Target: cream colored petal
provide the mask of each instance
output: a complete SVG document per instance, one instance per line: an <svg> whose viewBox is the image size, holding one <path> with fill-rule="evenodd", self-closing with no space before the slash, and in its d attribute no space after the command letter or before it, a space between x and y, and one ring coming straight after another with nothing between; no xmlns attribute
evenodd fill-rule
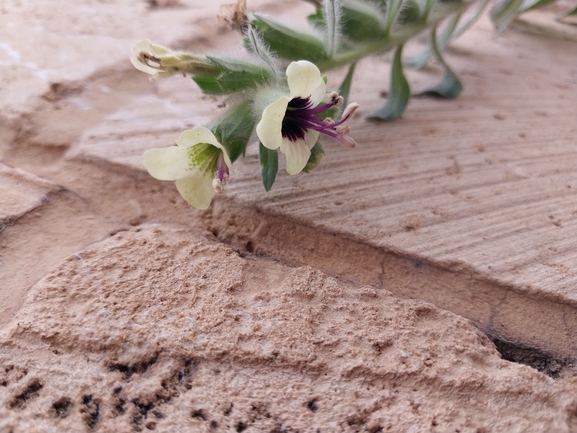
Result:
<svg viewBox="0 0 577 433"><path fill-rule="evenodd" d="M144 165L151 175L157 179L162 180L175 180L185 175L187 171L189 163L189 159L187 155L187 148L172 146L171 147L150 149L144 153Z"/></svg>
<svg viewBox="0 0 577 433"><path fill-rule="evenodd" d="M190 130L185 130L176 141L176 144L180 147L189 147L201 143L208 143L222 150L225 162L230 170L232 163L225 148L220 144L211 130L205 127L196 127Z"/></svg>
<svg viewBox="0 0 577 433"><path fill-rule="evenodd" d="M201 143L206 143L211 144L220 149L223 149L222 145L218 142L211 130L205 127L195 127L195 128L183 131L177 140L176 139L176 144L180 147L189 147Z"/></svg>
<svg viewBox="0 0 577 433"><path fill-rule="evenodd" d="M286 74L291 96L291 98L299 97L304 98L310 97L315 106L323 100L326 90L326 86L321 76L319 69L312 63L304 60L302 61L293 62L287 67Z"/></svg>
<svg viewBox="0 0 577 433"><path fill-rule="evenodd" d="M284 138L279 150L286 156L286 171L291 175L295 175L301 172L306 165L311 154L311 152L304 140L298 140L294 142Z"/></svg>
<svg viewBox="0 0 577 433"><path fill-rule="evenodd" d="M314 130L306 130L304 139L306 144L309 149L312 149L318 140L320 134L318 131Z"/></svg>
<svg viewBox="0 0 577 433"><path fill-rule="evenodd" d="M207 209L210 205L212 198L216 193L212 185L212 176L191 170L186 176L181 178L176 181L176 186L179 192L185 200L193 206L199 209Z"/></svg>
<svg viewBox="0 0 577 433"><path fill-rule="evenodd" d="M310 101L312 102L312 106L315 107L322 103L326 96L326 85L322 79L321 83L313 92L310 97Z"/></svg>
<svg viewBox="0 0 577 433"><path fill-rule="evenodd" d="M269 149L274 150L279 148L283 140L282 135L282 124L290 99L288 96L283 96L265 108L263 112L262 117L256 128L256 132L262 144Z"/></svg>

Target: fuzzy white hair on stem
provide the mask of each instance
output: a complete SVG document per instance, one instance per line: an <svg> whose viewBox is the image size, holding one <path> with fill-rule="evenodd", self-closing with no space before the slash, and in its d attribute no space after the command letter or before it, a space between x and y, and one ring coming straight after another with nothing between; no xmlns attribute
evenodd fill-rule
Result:
<svg viewBox="0 0 577 433"><path fill-rule="evenodd" d="M251 51L266 64L274 75L278 77L281 73L279 64L277 58L271 51L267 45L262 39L259 35L257 31L251 26L248 30L246 34L249 42Z"/></svg>
<svg viewBox="0 0 577 433"><path fill-rule="evenodd" d="M327 52L331 57L335 55L338 49L340 33L340 28L342 16L342 5L341 0L324 0L323 4L326 26Z"/></svg>

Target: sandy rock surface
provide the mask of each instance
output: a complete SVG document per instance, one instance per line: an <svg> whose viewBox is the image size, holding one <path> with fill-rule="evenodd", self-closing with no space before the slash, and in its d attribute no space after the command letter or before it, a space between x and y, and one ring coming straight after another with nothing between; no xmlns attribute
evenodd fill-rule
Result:
<svg viewBox="0 0 577 433"><path fill-rule="evenodd" d="M97 430L102 431L348 431L545 431L568 432L576 428L577 399L568 382L556 381L528 367L503 361L487 338L465 320L421 301L400 300L384 289L345 284L309 267L293 268L256 258L243 258L226 246L209 240L194 231L162 225L129 230L69 257L41 280L28 293L24 305L2 333L0 430L16 432Z"/></svg>
<svg viewBox="0 0 577 433"><path fill-rule="evenodd" d="M215 17L220 3L191 0L60 1L6 0L0 6L0 371L0 433L105 432L483 432L577 432L577 379L572 361L530 347L525 354L533 368L501 359L519 356L519 346L495 346L482 331L487 323L510 326L521 341L539 341L549 348L573 348L577 317L568 296L554 302L503 295L483 279L475 280L458 264L445 270L407 250L383 249L366 238L331 229L331 216L346 215L347 204L331 199L331 206L301 207L301 199L327 196L327 188L283 175L265 203L258 178L248 172L256 161L251 153L236 174L236 184L205 213L192 209L180 197L172 184L156 182L142 170L142 150L171 143L181 130L205 123L214 113L215 100L201 98L190 82L177 79L151 83L130 67L127 58L133 41L147 37L163 44L206 52L239 42L237 37L219 30ZM302 16L311 7L303 2L270 2L250 1L252 8ZM467 177L447 146L438 151L442 158L440 182ZM399 229L397 241L421 245L423 220L407 216L409 230ZM382 133L358 119L359 132L369 143L358 162L374 160L370 145ZM521 311L545 330L538 335L519 322L505 320ZM320 178L351 157L338 149ZM567 46L544 40L552 59L562 58ZM552 229L559 238L573 223L564 215ZM575 86L563 68L559 95ZM512 35L502 46L502 52L527 40ZM552 177L564 179L574 153L567 152L562 171ZM438 102L420 100L413 113L425 112ZM564 118L558 116L564 147L568 148ZM433 141L424 121L421 139ZM400 122L391 125L402 135L408 126ZM492 303L502 306L499 321L493 313ZM355 212L370 218L371 211L360 206ZM472 31L487 35L487 22ZM556 288L572 293L565 279ZM462 213L478 209L459 202ZM398 166L412 162L399 154ZM487 151L498 162L498 149Z"/></svg>

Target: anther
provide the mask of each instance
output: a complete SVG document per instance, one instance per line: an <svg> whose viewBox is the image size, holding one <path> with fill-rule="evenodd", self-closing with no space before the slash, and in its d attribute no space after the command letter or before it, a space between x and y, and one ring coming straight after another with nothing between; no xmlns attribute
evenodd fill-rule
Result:
<svg viewBox="0 0 577 433"><path fill-rule="evenodd" d="M337 133L343 135L347 135L351 133L351 127L348 125L340 125L335 128L335 129Z"/></svg>
<svg viewBox="0 0 577 433"><path fill-rule="evenodd" d="M348 135L340 135L335 139L344 146L350 148L354 148L358 147L356 142L353 138Z"/></svg>
<svg viewBox="0 0 577 433"><path fill-rule="evenodd" d="M337 92L333 91L328 96L328 102L329 104L334 105L336 104L339 98L339 96Z"/></svg>

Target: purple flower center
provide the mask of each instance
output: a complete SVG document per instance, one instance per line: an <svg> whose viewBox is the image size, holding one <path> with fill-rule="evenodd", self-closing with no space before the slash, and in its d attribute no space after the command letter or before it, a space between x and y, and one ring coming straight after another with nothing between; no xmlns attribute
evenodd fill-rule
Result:
<svg viewBox="0 0 577 433"><path fill-rule="evenodd" d="M300 139L304 140L306 131L311 129L332 137L340 141L344 134L339 132L337 127L343 124L351 116L348 115L337 122L327 122L321 117L317 116L338 104L340 99L335 98L327 103L314 107L312 101L308 98L294 97L289 103L284 117L282 123L281 133L283 137L293 142L295 142Z"/></svg>

